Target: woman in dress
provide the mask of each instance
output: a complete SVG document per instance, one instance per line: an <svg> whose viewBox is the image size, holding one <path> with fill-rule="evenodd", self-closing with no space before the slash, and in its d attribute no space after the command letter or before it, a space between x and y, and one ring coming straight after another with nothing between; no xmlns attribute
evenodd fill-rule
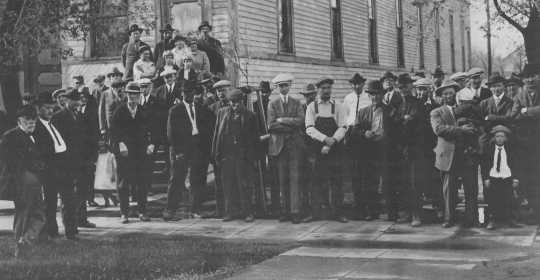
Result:
<svg viewBox="0 0 540 280"><path fill-rule="evenodd" d="M154 77L156 72L156 68L154 63L152 60L151 49L147 46L142 46L139 50L139 54L140 58L134 65L133 71L134 81L140 80L142 78Z"/></svg>

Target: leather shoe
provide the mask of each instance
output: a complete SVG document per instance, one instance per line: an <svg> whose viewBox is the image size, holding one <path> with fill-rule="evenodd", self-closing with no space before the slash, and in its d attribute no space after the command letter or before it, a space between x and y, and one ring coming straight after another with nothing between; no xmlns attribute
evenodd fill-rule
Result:
<svg viewBox="0 0 540 280"><path fill-rule="evenodd" d="M247 216L244 220L246 223L250 223L254 222L255 219L253 215L251 214Z"/></svg>
<svg viewBox="0 0 540 280"><path fill-rule="evenodd" d="M122 224L128 224L129 222L129 220L127 216L125 215L121 215L121 216L120 220Z"/></svg>
<svg viewBox="0 0 540 280"><path fill-rule="evenodd" d="M341 223L348 223L348 219L346 217L342 216L338 216L337 218L336 216L336 221L337 221Z"/></svg>
<svg viewBox="0 0 540 280"><path fill-rule="evenodd" d="M300 216L297 214L293 214L291 221L292 221L292 224L300 224L301 222Z"/></svg>
<svg viewBox="0 0 540 280"><path fill-rule="evenodd" d="M230 216L231 215L227 215L221 220L224 222L229 222L234 220L234 217Z"/></svg>
<svg viewBox="0 0 540 280"><path fill-rule="evenodd" d="M417 215L413 215L411 225L413 227L418 227L422 225L422 223L420 217Z"/></svg>
<svg viewBox="0 0 540 280"><path fill-rule="evenodd" d="M495 223L492 221L491 221L487 224L486 229L489 230L494 230L495 228Z"/></svg>
<svg viewBox="0 0 540 280"><path fill-rule="evenodd" d="M446 222L442 224L442 227L445 228L450 228L454 226L454 224L450 222Z"/></svg>
<svg viewBox="0 0 540 280"><path fill-rule="evenodd" d="M145 222L149 222L151 220L147 215L143 214L139 214L139 217L140 221Z"/></svg>
<svg viewBox="0 0 540 280"><path fill-rule="evenodd" d="M85 222L81 222L78 226L78 227L85 228L96 228L96 224L92 223L88 221L83 221Z"/></svg>

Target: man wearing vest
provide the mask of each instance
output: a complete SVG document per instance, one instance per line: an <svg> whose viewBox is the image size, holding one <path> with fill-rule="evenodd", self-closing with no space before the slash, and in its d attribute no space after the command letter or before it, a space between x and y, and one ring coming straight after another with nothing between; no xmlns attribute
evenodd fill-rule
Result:
<svg viewBox="0 0 540 280"><path fill-rule="evenodd" d="M300 223L300 166L304 145L301 130L303 126L304 118L304 112L301 103L288 95L293 78L291 74L280 74L274 78L273 82L279 89L279 97L271 101L268 106L268 128L271 135L269 143L269 155L277 158L277 166L281 197L280 202L280 216L279 220L283 222L289 220L296 224Z"/></svg>
<svg viewBox="0 0 540 280"><path fill-rule="evenodd" d="M314 218L321 218L322 214L327 217L328 212L323 208L331 208L333 219L344 223L348 222L342 212L343 197L342 188L342 176L341 171L343 167L341 161L342 141L346 132L346 115L341 105L331 100L332 88L334 80L330 78L322 78L316 83L319 93L319 98L310 104L307 109L305 122L306 128L306 132L311 138L310 148L315 155L314 171L315 181L312 193ZM331 188L331 202L328 196L328 188Z"/></svg>

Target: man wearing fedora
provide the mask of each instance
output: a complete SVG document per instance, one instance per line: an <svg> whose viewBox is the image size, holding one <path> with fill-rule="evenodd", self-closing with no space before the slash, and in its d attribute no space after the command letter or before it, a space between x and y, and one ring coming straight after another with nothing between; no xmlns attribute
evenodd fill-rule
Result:
<svg viewBox="0 0 540 280"><path fill-rule="evenodd" d="M165 27L160 30L161 38L161 39L156 45L154 51L154 62L156 66L157 69L161 68L164 64L164 58L163 56L164 52L170 50L174 48L174 44L172 41L172 37L174 30L170 24L166 24Z"/></svg>
<svg viewBox="0 0 540 280"><path fill-rule="evenodd" d="M357 183L355 193L357 217L362 218L368 221L378 218L379 199L378 194L379 182L387 176L388 170L389 134L390 108L383 101L385 93L382 84L379 80L370 80L367 84L364 90L369 96L372 104L360 110L351 133L351 137L355 138L357 142L356 152L358 155L356 172L358 172Z"/></svg>
<svg viewBox="0 0 540 280"><path fill-rule="evenodd" d="M329 217L334 220L344 223L349 222L343 213L342 166L343 141L347 129L346 122L346 113L342 106L331 99L332 91L333 79L324 77L316 83L319 93L318 99L311 103L307 108L305 122L306 132L310 137L309 149L315 156L313 179L315 183L312 190L312 211L315 219L319 219Z"/></svg>
<svg viewBox="0 0 540 280"><path fill-rule="evenodd" d="M122 81L123 73L117 68L119 67L112 67L114 68L110 71L112 72L107 73L107 77L109 82L109 85L111 85L115 82L120 82ZM98 100L100 100L99 98Z"/></svg>
<svg viewBox="0 0 540 280"><path fill-rule="evenodd" d="M109 88L105 83L106 78L105 75L98 75L93 81L95 86L93 90L92 91L91 95L95 101L99 101L103 92L109 89Z"/></svg>
<svg viewBox="0 0 540 280"><path fill-rule="evenodd" d="M210 32L212 31L212 27L208 21L203 21L198 29L199 33L198 48L206 53L210 62L210 72L216 75L221 76L225 73L225 64L223 54L224 52L220 41L210 36Z"/></svg>
<svg viewBox="0 0 540 280"><path fill-rule="evenodd" d="M138 83L130 82L126 87L125 91L127 95L127 102L120 105L113 115L111 122L111 135L113 150L116 156L118 169L118 190L120 201L121 222L125 224L129 222L128 218L129 212L129 200L130 188L135 186L136 194L136 199L138 206L138 215L140 220L145 222L150 220L146 213L147 195L151 180L148 176L148 172L145 172L148 167L148 162L154 152L156 135L153 134L150 125L150 118L141 105L141 89Z"/></svg>
<svg viewBox="0 0 540 280"><path fill-rule="evenodd" d="M515 121L515 130L516 140L518 144L518 176L525 191L528 200L533 209L535 216L532 222L540 224L540 160L539 162L540 154L540 124L540 65L527 64L524 69L522 74L524 85L523 90L514 97L514 102L512 110L512 115Z"/></svg>
<svg viewBox="0 0 540 280"><path fill-rule="evenodd" d="M279 90L279 97L271 101L268 105L268 129L271 136L269 142L269 155L277 159L277 166L281 197L281 202L280 221L285 221L290 220L294 223L300 223L300 177L301 173L300 162L302 158L304 146L301 130L302 130L304 121L304 112L300 102L288 95L294 78L289 74L279 74L274 78L272 82Z"/></svg>
<svg viewBox="0 0 540 280"><path fill-rule="evenodd" d="M463 101L471 100L477 104L486 99L491 97L492 95L491 91L487 88L482 86L482 81L484 70L480 68L474 67L469 70L466 74L467 78L468 86L459 91L456 95L457 103L459 104Z"/></svg>
<svg viewBox="0 0 540 280"><path fill-rule="evenodd" d="M128 31L129 41L123 45L121 55L122 59L122 63L125 69L124 78L127 81L133 81L133 68L135 63L139 58L139 52L141 47L145 46L149 48L151 47L140 40L141 34L144 30L140 28L136 23L130 26ZM151 53L150 51L150 56L152 56Z"/></svg>
<svg viewBox="0 0 540 280"><path fill-rule="evenodd" d="M458 179L461 175L464 162L464 156L463 137L475 134L475 128L470 124L459 126L455 115L455 107L456 101L455 96L460 87L457 83L451 80L447 80L437 89L435 94L441 95L443 105L430 112L431 125L434 132L438 137L435 149L435 167L441 172L442 188L444 203L444 218L443 227L447 228L455 225L456 219L456 209L458 194ZM466 207L473 210L468 201L475 198L469 198L470 192L466 192Z"/></svg>

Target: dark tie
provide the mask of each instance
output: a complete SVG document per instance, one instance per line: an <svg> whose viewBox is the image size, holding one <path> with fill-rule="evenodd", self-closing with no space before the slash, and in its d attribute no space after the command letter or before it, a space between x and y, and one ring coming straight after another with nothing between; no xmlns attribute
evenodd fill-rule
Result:
<svg viewBox="0 0 540 280"><path fill-rule="evenodd" d="M499 174L500 171L501 163L501 154L502 148L500 147L498 148L497 159L496 166L496 170Z"/></svg>
<svg viewBox="0 0 540 280"><path fill-rule="evenodd" d="M194 115L193 104L191 103L190 102L189 107L190 115L192 119L194 119Z"/></svg>
<svg viewBox="0 0 540 280"><path fill-rule="evenodd" d="M60 146L61 145L59 139L51 122L49 122L49 126L52 133L58 146Z"/></svg>
<svg viewBox="0 0 540 280"><path fill-rule="evenodd" d="M355 121L357 118L358 114L359 104L360 94L357 94L356 110L355 113Z"/></svg>

